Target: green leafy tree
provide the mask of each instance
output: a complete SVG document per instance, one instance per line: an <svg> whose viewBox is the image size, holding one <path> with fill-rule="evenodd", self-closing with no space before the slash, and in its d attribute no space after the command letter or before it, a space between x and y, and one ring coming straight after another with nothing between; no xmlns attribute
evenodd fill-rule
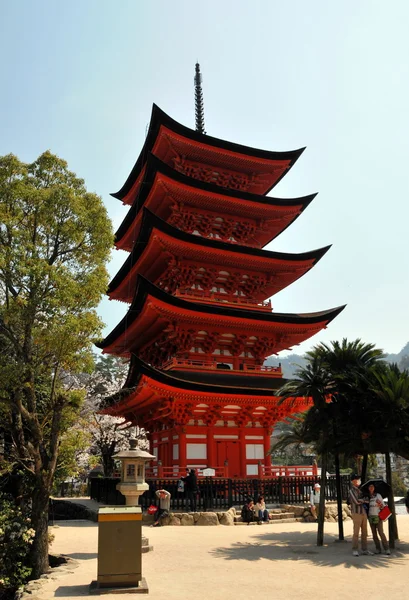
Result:
<svg viewBox="0 0 409 600"><path fill-rule="evenodd" d="M46 151L33 164L24 164L11 154L0 158L0 342L2 346L0 361L0 401L13 442L12 459L24 470L32 488L32 526L35 532L31 555L33 576L37 577L48 568L48 504L58 457L60 440L72 412L80 410L84 394L70 388L65 374L90 370L93 363L91 350L92 342L101 332L102 324L95 310L107 286L106 264L112 243L111 225L101 200L97 195L87 192L83 181L68 170L66 162Z"/></svg>
<svg viewBox="0 0 409 600"><path fill-rule="evenodd" d="M31 573L31 569L27 564L27 558L35 533L32 527L30 518L27 511L23 508L17 507L11 499L4 495L0 494L0 597L3 598L3 593L9 592L12 594L17 587L25 582Z"/></svg>

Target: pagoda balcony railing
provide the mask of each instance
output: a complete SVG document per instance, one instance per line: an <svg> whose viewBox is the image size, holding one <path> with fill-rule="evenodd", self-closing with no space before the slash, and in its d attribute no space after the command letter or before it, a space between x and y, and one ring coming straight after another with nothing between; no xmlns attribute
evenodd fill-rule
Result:
<svg viewBox="0 0 409 600"><path fill-rule="evenodd" d="M185 291L176 290L175 295L176 297L187 298L205 303L220 304L226 304L258 310L262 311L271 312L272 308L271 299L259 303L255 302L246 298L236 296L224 295L219 293L209 292L198 290L183 290Z"/></svg>
<svg viewBox="0 0 409 600"><path fill-rule="evenodd" d="M211 361L204 361L192 359L181 359L173 358L163 364L161 368L164 370L179 369L215 371L226 373L230 372L235 374L250 375L259 375L275 377L282 377L282 370L280 365L279 367L264 365L249 365L243 364L241 370L229 369L222 369L217 365L221 362ZM219 360L226 360L227 356L222 355Z"/></svg>

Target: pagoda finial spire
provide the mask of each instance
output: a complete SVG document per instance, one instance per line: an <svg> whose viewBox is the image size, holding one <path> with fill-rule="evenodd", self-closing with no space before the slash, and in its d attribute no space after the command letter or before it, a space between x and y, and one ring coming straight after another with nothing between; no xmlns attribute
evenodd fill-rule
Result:
<svg viewBox="0 0 409 600"><path fill-rule="evenodd" d="M203 95L202 86L202 76L200 70L200 64L196 62L195 69L194 85L195 89L195 121L196 131L205 134L204 111Z"/></svg>

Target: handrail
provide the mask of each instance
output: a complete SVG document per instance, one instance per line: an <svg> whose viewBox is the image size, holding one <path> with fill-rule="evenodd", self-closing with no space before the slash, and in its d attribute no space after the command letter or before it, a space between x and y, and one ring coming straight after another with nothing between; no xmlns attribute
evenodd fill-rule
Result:
<svg viewBox="0 0 409 600"><path fill-rule="evenodd" d="M258 303L248 299L237 296L232 296L228 294L224 295L217 294L213 292L208 292L201 290L183 290L185 291L176 290L175 296L183 298L184 297L189 297L200 300L201 302L244 305L242 306L251 307L257 310L270 311L272 310L271 299Z"/></svg>
<svg viewBox="0 0 409 600"><path fill-rule="evenodd" d="M173 358L162 364L162 370L168 370L177 367L181 367L189 369L218 370L222 370L217 368L218 362L214 361L203 361L191 359L181 359ZM237 370L232 368L230 371L236 374L257 373L263 373L263 375L272 375L278 377L282 377L282 370L280 366L276 367L267 365L251 365L243 364L243 369ZM228 357L224 357L226 361Z"/></svg>

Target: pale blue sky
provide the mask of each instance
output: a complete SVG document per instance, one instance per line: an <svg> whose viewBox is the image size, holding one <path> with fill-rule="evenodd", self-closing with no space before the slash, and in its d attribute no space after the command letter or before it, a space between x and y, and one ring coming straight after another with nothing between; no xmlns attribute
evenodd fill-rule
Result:
<svg viewBox="0 0 409 600"><path fill-rule="evenodd" d="M102 195L116 229L127 210L108 194L121 188L142 147L153 101L179 122L194 128L193 78L196 59L202 66L207 132L213 136L268 150L290 150L306 145L307 150L273 193L278 196L289 197L319 191L318 196L298 221L269 246L271 250L295 252L305 251L332 243L333 248L312 271L273 299L274 309L284 312L310 312L348 303L346 310L323 332L294 350L299 353L320 340L361 337L395 353L409 340L408 226L409 38L409 3L404 0L283 1L270 0L142 1L136 0L0 1L0 49L2 57L0 105L0 154L11 152L30 162L47 148L67 160L71 169L84 178L89 189ZM99 309L109 331L123 316L125 305L104 300ZM109 267L113 276L127 255L118 250Z"/></svg>

